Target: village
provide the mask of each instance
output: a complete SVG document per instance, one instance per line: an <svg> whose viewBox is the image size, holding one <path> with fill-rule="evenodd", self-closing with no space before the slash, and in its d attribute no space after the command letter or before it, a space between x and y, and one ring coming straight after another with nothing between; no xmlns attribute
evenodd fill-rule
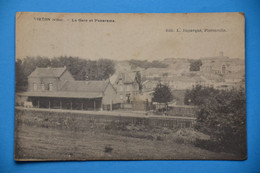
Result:
<svg viewBox="0 0 260 173"><path fill-rule="evenodd" d="M55 68L50 67L44 68L37 67L28 77L28 87L26 92L16 93L16 105L31 108L41 108L56 109L94 111L131 111L132 113L141 112L148 114L177 116L194 117L197 109L195 106L184 104L185 92L191 89L197 85L223 90L242 87L244 83L244 62L239 59L229 58L220 52L218 56L210 57L203 57L199 60L195 60L175 58L167 58L159 62L165 66L159 68L157 67L143 68L128 61L115 61L115 73L105 80L75 80L68 70L66 66ZM153 97L154 91L158 84L169 86L173 99L167 103L167 111L164 105L153 101ZM196 65L193 68L192 63Z"/></svg>

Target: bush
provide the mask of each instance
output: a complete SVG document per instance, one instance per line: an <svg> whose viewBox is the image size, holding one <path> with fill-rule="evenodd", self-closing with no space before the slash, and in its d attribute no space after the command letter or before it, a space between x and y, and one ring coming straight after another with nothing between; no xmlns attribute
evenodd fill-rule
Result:
<svg viewBox="0 0 260 173"><path fill-rule="evenodd" d="M211 88L198 86L187 92L184 100L190 100L190 104L196 105L200 107L200 110L197 114L197 122L195 126L195 129L204 133L210 135L210 141L197 140L195 143L198 146L212 150L233 152L231 153L246 155L246 109L245 90L242 88L238 90L233 89L231 90L218 90Z"/></svg>

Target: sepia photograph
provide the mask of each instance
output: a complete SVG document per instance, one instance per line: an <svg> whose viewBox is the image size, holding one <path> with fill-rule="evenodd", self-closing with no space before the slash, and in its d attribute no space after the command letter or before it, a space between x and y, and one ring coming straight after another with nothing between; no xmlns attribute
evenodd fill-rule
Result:
<svg viewBox="0 0 260 173"><path fill-rule="evenodd" d="M15 102L15 129L14 160L20 161L94 160L247 160L246 116L245 55L245 18L243 13L130 13L58 13L16 12L16 21Z"/></svg>

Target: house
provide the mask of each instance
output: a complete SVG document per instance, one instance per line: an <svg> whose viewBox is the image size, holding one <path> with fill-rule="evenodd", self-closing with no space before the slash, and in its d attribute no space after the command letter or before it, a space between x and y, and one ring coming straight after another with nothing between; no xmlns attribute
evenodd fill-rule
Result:
<svg viewBox="0 0 260 173"><path fill-rule="evenodd" d="M210 87L218 88L219 85L223 85L224 81L225 82L223 78L223 76L215 74L209 73L201 73L201 76L204 80L205 78L205 86Z"/></svg>
<svg viewBox="0 0 260 173"><path fill-rule="evenodd" d="M51 67L45 68L40 68L36 67L36 68L28 77L28 91L33 92L38 92L59 91L66 81L74 81L74 79L73 77L67 69L66 67L56 68L49 68Z"/></svg>
<svg viewBox="0 0 260 173"><path fill-rule="evenodd" d="M111 84L109 80L103 81L76 81L66 67L58 68L49 68L36 68L28 77L28 88L27 92L19 93L20 97L21 96L27 97L27 101L31 101L33 106L33 107L44 108L74 109L79 110L95 110L112 109L114 105L119 103L119 99L117 93L115 89Z"/></svg>
<svg viewBox="0 0 260 173"><path fill-rule="evenodd" d="M164 78L160 81L164 84L166 84L173 90L182 90L191 89L195 86L198 85L202 85L203 87L206 83L206 80L199 75L195 74L184 74L181 76L175 76Z"/></svg>
<svg viewBox="0 0 260 173"><path fill-rule="evenodd" d="M145 92L149 92L154 91L154 90L156 87L160 82L155 80L145 80L142 84L142 91Z"/></svg>
<svg viewBox="0 0 260 173"><path fill-rule="evenodd" d="M220 51L219 56L210 57L206 57L202 58L202 65L200 69L200 71L205 73L212 74L220 75L224 75L228 73L236 73L240 71L245 71L245 61L241 59L237 58L229 58L228 56L224 56L223 52L221 52Z"/></svg>
<svg viewBox="0 0 260 173"><path fill-rule="evenodd" d="M238 83L244 80L245 80L245 74L241 72L242 73L234 73L226 74L224 77L225 82L228 83Z"/></svg>
<svg viewBox="0 0 260 173"><path fill-rule="evenodd" d="M170 74L172 70L168 68L147 68L146 70L142 71L142 75L144 78L153 80L154 79L159 79L164 76L168 76Z"/></svg>
<svg viewBox="0 0 260 173"><path fill-rule="evenodd" d="M120 97L122 103L130 103L132 97L139 94L140 92L140 86L138 82L141 82L140 75L140 73L135 71L132 71L128 72L118 72L109 78L112 84L116 89L118 94Z"/></svg>
<svg viewBox="0 0 260 173"><path fill-rule="evenodd" d="M206 64L206 62L202 65L201 70L201 71L206 73L220 75L224 75L226 72L227 74L227 72L229 68L229 64L222 62L217 62L213 61L211 62L207 62Z"/></svg>

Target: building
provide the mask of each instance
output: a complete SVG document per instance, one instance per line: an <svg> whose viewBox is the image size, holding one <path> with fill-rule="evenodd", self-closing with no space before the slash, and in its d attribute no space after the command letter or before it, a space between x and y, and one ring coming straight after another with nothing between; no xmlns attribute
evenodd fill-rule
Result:
<svg viewBox="0 0 260 173"><path fill-rule="evenodd" d="M220 51L219 56L210 57L206 57L202 58L202 65L200 69L200 71L205 73L208 74L224 75L230 73L235 73L243 71L245 71L245 61L241 59L235 58L229 58L228 56L224 56L223 52L221 52Z"/></svg>
<svg viewBox="0 0 260 173"><path fill-rule="evenodd" d="M140 73L135 71L136 72L130 71L132 72L118 72L109 78L112 84L116 89L118 94L120 97L121 102L125 103L129 103L131 102L131 98L139 94L140 92L140 86L138 82L141 82L141 78Z"/></svg>
<svg viewBox="0 0 260 173"><path fill-rule="evenodd" d="M109 80L103 81L76 81L65 66L61 68L36 68L28 77L28 88L27 92L21 93L18 94L18 98L21 97L26 97L26 100L32 102L33 107L42 108L66 109L87 110L95 110L112 109L117 104L119 104L119 99L117 93L115 89L111 84Z"/></svg>
<svg viewBox="0 0 260 173"><path fill-rule="evenodd" d="M161 81L161 83L166 84L173 90L181 90L192 89L194 86L199 85L205 86L206 82L206 80L202 77L200 75L194 74L184 74L181 76L176 76L178 75L171 77L163 78Z"/></svg>
<svg viewBox="0 0 260 173"><path fill-rule="evenodd" d="M160 82L161 81L151 80L145 80L142 84L142 90L145 94L145 92L149 92L154 91L154 90L156 87Z"/></svg>

